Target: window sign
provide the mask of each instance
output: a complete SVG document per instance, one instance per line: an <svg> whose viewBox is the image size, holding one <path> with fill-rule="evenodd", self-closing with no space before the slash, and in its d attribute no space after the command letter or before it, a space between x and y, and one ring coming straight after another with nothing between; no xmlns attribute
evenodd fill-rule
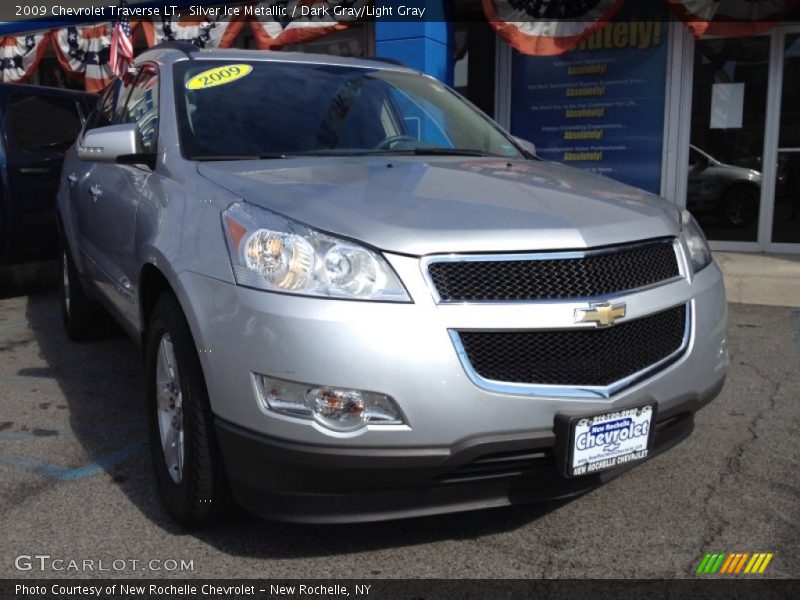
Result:
<svg viewBox="0 0 800 600"><path fill-rule="evenodd" d="M734 83L732 84L714 84L712 90L712 97L710 123L710 129L735 129L743 127L743 114L745 87L745 83Z"/></svg>
<svg viewBox="0 0 800 600"><path fill-rule="evenodd" d="M572 51L556 57L535 57L514 53L512 81L511 128L513 134L533 142L542 158L594 171L654 193L660 191L668 48L666 15L652 15L653 8L644 20L628 12L594 34Z"/></svg>

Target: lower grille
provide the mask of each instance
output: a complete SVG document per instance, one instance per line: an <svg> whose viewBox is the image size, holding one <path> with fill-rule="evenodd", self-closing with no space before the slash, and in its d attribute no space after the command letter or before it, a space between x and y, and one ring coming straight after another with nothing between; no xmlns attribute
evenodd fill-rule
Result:
<svg viewBox="0 0 800 600"><path fill-rule="evenodd" d="M503 478L513 477L532 472L555 468L555 460L550 449L544 449L520 451L492 454L481 457L437 477L435 481L439 483L461 483Z"/></svg>
<svg viewBox="0 0 800 600"><path fill-rule="evenodd" d="M647 369L677 354L684 346L687 322L687 305L682 305L661 312L606 328L547 331L473 332L457 332L468 360L475 372L483 379L517 384L606 387Z"/></svg>
<svg viewBox="0 0 800 600"><path fill-rule="evenodd" d="M489 454L480 457L437 476L432 481L437 484L462 484L525 477L536 477L540 484L546 484L549 477L564 481L558 473L558 465L552 448L540 448ZM655 453L687 435L691 431L693 424L693 413L686 412L656 422L654 430L654 442L653 449Z"/></svg>

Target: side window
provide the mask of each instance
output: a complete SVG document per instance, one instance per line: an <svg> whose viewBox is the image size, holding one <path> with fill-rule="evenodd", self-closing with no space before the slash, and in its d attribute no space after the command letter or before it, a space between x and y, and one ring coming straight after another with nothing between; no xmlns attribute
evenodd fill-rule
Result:
<svg viewBox="0 0 800 600"><path fill-rule="evenodd" d="M158 99L159 84L157 68L150 65L145 65L136 79L124 108L118 120L119 123L136 123L143 153L151 153L156 151L158 127L158 116L159 112Z"/></svg>
<svg viewBox="0 0 800 600"><path fill-rule="evenodd" d="M119 83L118 100L113 110L113 118L115 123L124 123L124 110L136 80L136 75L134 74L127 73Z"/></svg>
<svg viewBox="0 0 800 600"><path fill-rule="evenodd" d="M36 151L63 151L73 143L79 134L82 124L76 101L70 97L39 96L24 94L12 94L9 99L7 120L12 142L18 149L29 152Z"/></svg>
<svg viewBox="0 0 800 600"><path fill-rule="evenodd" d="M107 126L112 124L117 101L119 97L119 91L121 83L119 80L115 80L105 91L86 121L85 131L100 127Z"/></svg>

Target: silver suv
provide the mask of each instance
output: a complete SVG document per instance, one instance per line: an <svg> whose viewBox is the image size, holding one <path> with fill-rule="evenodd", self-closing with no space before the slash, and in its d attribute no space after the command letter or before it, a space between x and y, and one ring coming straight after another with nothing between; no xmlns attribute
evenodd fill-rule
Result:
<svg viewBox="0 0 800 600"><path fill-rule="evenodd" d="M720 392L726 373L726 301L721 275L693 218L662 199L593 174L544 161L445 85L407 68L374 60L246 51L190 51L173 45L151 49L138 58L130 76L107 90L66 160L58 198L63 244L63 316L72 339L89 339L105 328L108 314L143 348L153 460L158 487L168 514L187 527L219 520L234 502L264 517L307 522L363 521L471 509L580 494L672 446L691 433L694 412Z"/></svg>

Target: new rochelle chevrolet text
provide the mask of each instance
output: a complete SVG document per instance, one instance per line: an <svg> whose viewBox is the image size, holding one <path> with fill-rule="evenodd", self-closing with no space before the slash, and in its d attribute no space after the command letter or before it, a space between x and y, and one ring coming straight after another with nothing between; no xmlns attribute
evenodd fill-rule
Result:
<svg viewBox="0 0 800 600"><path fill-rule="evenodd" d="M580 494L686 438L693 426L693 414L720 391L726 374L726 302L721 275L695 222L687 213L656 197L599 176L537 159L529 144L511 137L449 88L421 73L383 62L286 53L230 51L193 52L171 44L144 52L129 75L108 88L65 161L58 197L63 269L62 304L66 330L73 339L89 339L107 327L109 314L142 348L153 462L159 491L169 515L188 527L220 520L234 502L264 517L307 522L361 521L471 509Z"/></svg>

